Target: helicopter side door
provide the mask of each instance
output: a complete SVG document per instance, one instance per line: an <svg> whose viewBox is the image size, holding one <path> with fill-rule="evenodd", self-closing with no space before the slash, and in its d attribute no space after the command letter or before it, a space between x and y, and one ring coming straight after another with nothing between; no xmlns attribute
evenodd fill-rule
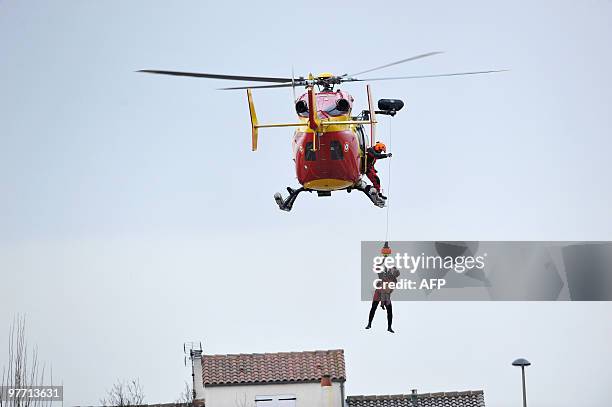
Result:
<svg viewBox="0 0 612 407"><path fill-rule="evenodd" d="M365 135L365 130L363 125L358 125L356 128L356 132L359 145L360 153L360 171L363 175L366 171L366 159L365 161L367 146L367 138Z"/></svg>

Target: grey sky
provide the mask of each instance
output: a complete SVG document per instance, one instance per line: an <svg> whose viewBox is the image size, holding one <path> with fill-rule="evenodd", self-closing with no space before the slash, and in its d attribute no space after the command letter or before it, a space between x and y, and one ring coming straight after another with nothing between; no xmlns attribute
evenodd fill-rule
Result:
<svg viewBox="0 0 612 407"><path fill-rule="evenodd" d="M609 379L612 374L612 305L603 303L396 303L396 335L385 334L383 315L378 315L372 332L363 331L370 304L359 302L359 241L384 239L384 213L359 194L336 193L330 200L303 194L289 215L278 210L271 195L295 183L290 153L290 130L261 130L258 153L250 153L248 110L244 93L214 91L226 82L135 74L136 69L149 68L260 75L289 75L293 64L297 73L357 71L428 51L443 50L445 54L382 71L380 75L421 74L510 67L511 72L488 76L374 83L374 97L401 97L407 105L393 122L393 181L391 192L392 240L612 240L611 139L612 5L611 1L471 1L387 2L377 7L371 2L304 4L249 2L0 1L0 349L5 349L9 322L17 311L28 315L29 337L65 384L67 404L95 404L116 378L140 377L149 402L174 401L191 372L182 366L182 341L202 339L207 353L228 353L345 348L348 372L347 394L364 394L483 389L489 406L514 406L520 403L520 375L509 363L521 355L534 362L528 373L530 401L539 406L609 406ZM293 118L290 90L253 92L261 122ZM350 85L359 109L366 102L364 85ZM379 135L388 142L388 125L383 119ZM387 183L387 163L381 166L383 186Z"/></svg>

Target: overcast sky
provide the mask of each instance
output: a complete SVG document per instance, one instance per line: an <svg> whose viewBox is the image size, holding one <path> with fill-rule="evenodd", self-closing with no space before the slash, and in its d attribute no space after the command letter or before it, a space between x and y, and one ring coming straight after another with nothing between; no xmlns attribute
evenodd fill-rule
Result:
<svg viewBox="0 0 612 407"><path fill-rule="evenodd" d="M249 115L244 93L215 91L229 82L136 74L137 69L170 69L235 74L284 76L318 71L355 72L428 51L447 53L389 69L375 76L507 68L512 71L497 75L373 83L374 97L402 98L407 107L394 119L392 141L391 240L612 240L611 189L612 114L612 3L608 0L562 1L415 1L290 3L181 1L0 1L0 349L6 349L10 321L17 312L28 315L28 337L65 386L66 404L95 405L117 378L140 377L148 403L175 401L191 371L183 366L182 342L202 339L206 353L248 353L343 348L346 352L348 395L484 389L489 407L520 405L520 372L509 365L516 356L529 358L528 389L530 402L540 407L610 406L612 303L394 303L396 335L386 333L384 317L380 312L371 331L364 331L369 304L359 301L359 241L384 239L385 214L359 194L336 193L329 199L303 193L290 213L280 212L272 194L295 184L288 129L261 130L258 153L250 152ZM294 119L290 90L264 90L253 93L261 122ZM346 86L356 99L356 109L364 108L364 85ZM388 143L388 120L383 117L379 136ZM387 165L380 163L383 186L387 181Z"/></svg>

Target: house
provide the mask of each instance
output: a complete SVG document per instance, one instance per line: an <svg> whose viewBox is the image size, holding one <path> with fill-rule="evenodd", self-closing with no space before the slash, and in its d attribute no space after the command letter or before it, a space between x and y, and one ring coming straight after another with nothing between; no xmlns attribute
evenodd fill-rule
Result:
<svg viewBox="0 0 612 407"><path fill-rule="evenodd" d="M206 355L196 350L192 351L195 405L210 407L344 407L344 386L346 376L343 350L335 350L250 354Z"/></svg>
<svg viewBox="0 0 612 407"><path fill-rule="evenodd" d="M444 407L485 407L483 390L458 392L427 393L419 394L414 389L411 394L358 396L345 396L345 363L343 350L328 350L296 352L248 354L204 355L201 350L192 350L191 355L194 379L194 407Z"/></svg>
<svg viewBox="0 0 612 407"><path fill-rule="evenodd" d="M483 391L446 392L417 394L416 390L413 390L411 394L388 395L366 396L348 396L346 402L347 407L485 407Z"/></svg>

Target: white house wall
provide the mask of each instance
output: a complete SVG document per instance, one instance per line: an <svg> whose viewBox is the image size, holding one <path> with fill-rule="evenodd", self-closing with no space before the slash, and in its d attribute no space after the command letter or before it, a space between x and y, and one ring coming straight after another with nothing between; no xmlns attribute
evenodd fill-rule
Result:
<svg viewBox="0 0 612 407"><path fill-rule="evenodd" d="M286 395L290 394L296 396L296 407L343 407L340 383L332 382L332 406L322 406L322 393L320 383L276 384L218 386L206 387L205 392L205 398L206 407L255 407L254 399L258 396ZM247 404L242 406L245 399Z"/></svg>

